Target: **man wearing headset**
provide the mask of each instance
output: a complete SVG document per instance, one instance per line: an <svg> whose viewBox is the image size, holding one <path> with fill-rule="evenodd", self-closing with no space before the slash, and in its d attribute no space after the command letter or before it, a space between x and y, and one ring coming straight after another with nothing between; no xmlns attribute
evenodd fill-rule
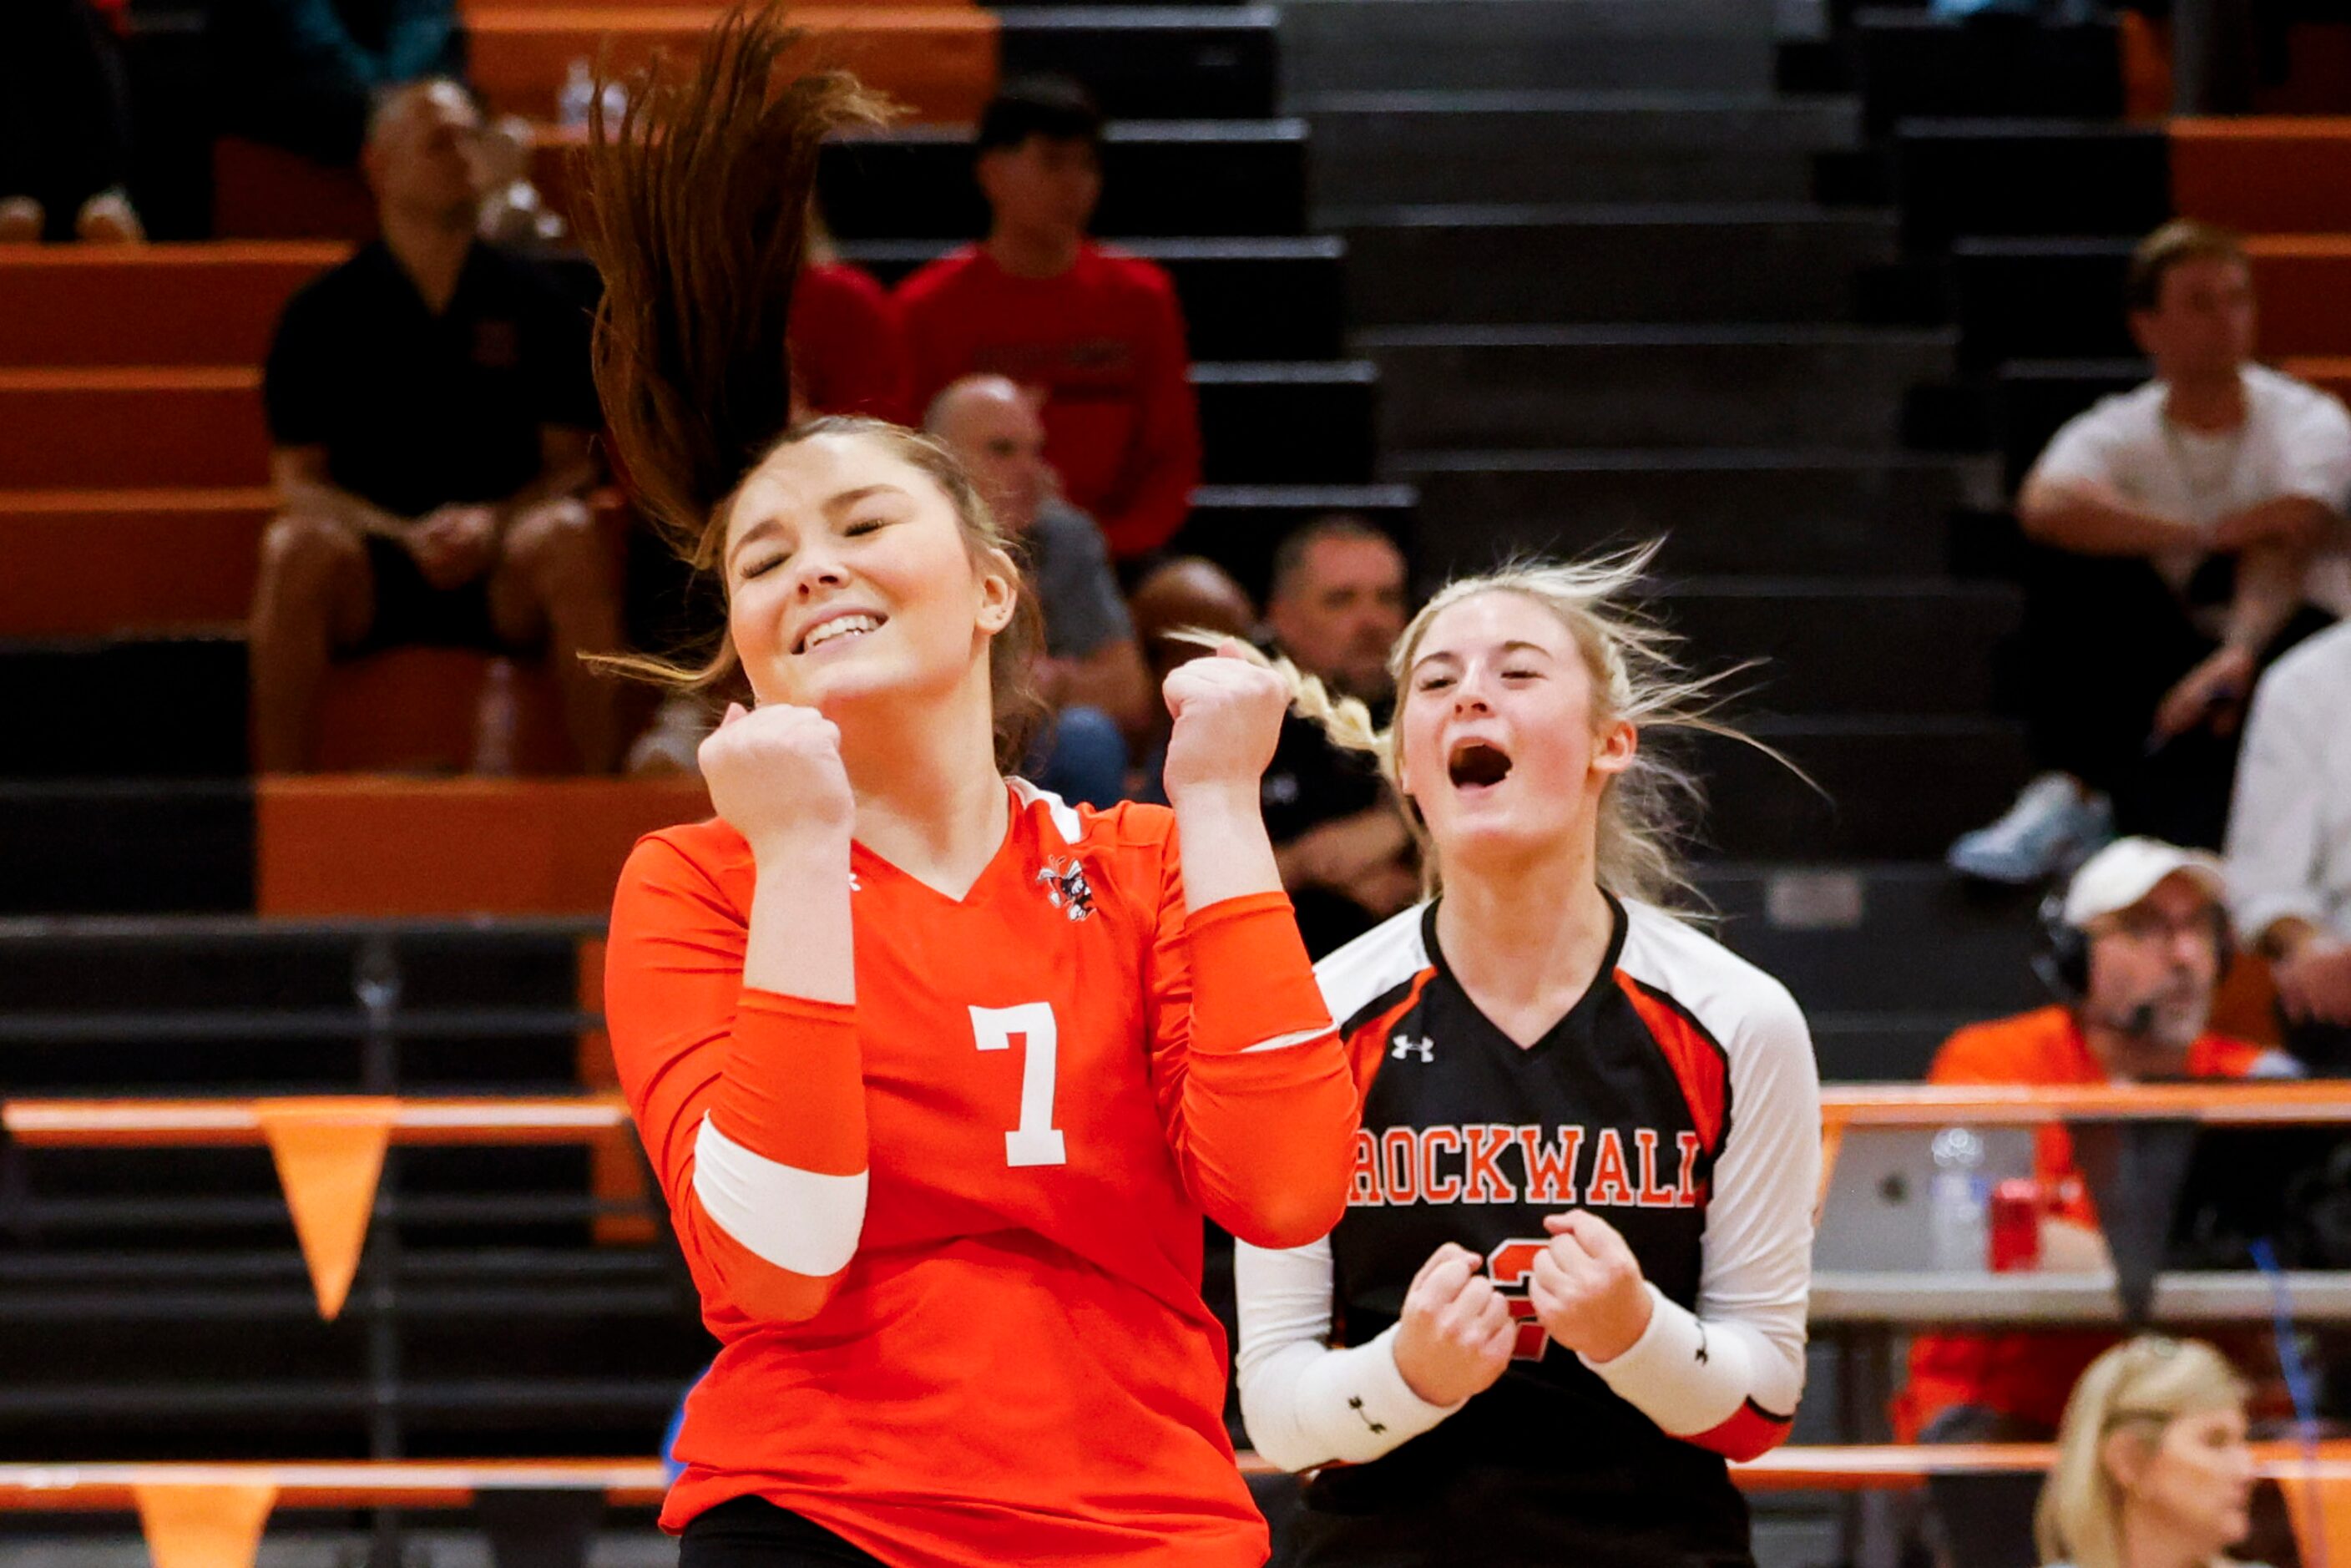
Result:
<svg viewBox="0 0 2351 1568"><path fill-rule="evenodd" d="M2146 838L2123 838L2092 857L2043 908L2045 946L2034 967L2059 998L2049 1007L1959 1030L1940 1050L1928 1077L1936 1083L2077 1085L2161 1080L2294 1076L2300 1070L2286 1054L2210 1032L2213 998L2232 951L2221 865L2216 857ZM2006 1334L1922 1334L1912 1341L1908 1385L1895 1401L1895 1426L1902 1439L1932 1442L2046 1440L2053 1436L2069 1392L2087 1364L2116 1340L2108 1334L2052 1332ZM2062 1126L2041 1133L2034 1164L2043 1196L2043 1248L2049 1263L2094 1262L2101 1256L2095 1212Z"/></svg>

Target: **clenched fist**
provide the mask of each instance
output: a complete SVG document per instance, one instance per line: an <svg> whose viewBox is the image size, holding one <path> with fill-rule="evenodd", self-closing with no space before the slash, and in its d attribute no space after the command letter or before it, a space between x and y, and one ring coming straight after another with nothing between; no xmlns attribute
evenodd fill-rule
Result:
<svg viewBox="0 0 2351 1568"><path fill-rule="evenodd" d="M1452 1406L1491 1385L1509 1365L1518 1330L1506 1301L1481 1270L1478 1255L1449 1241L1439 1247L1422 1266L1407 1291L1392 1351L1397 1370L1415 1395L1427 1404Z"/></svg>
<svg viewBox="0 0 2351 1568"><path fill-rule="evenodd" d="M1273 671L1248 658L1238 643L1227 641L1215 657L1194 659L1168 674L1163 693L1174 720L1163 776L1169 800L1176 802L1186 789L1238 789L1246 792L1253 802L1260 777L1273 757L1290 695L1285 684Z"/></svg>
<svg viewBox="0 0 2351 1568"><path fill-rule="evenodd" d="M1544 1218L1552 1239L1533 1263L1529 1292L1538 1318L1552 1340L1598 1364L1612 1361L1631 1348L1646 1331L1654 1308L1639 1262L1619 1233L1598 1216L1581 1209Z"/></svg>
<svg viewBox="0 0 2351 1568"><path fill-rule="evenodd" d="M839 728L814 708L772 704L749 711L731 703L718 727L700 744L698 760L716 814L747 840L757 859L790 845L847 839L853 823L854 800L841 755Z"/></svg>

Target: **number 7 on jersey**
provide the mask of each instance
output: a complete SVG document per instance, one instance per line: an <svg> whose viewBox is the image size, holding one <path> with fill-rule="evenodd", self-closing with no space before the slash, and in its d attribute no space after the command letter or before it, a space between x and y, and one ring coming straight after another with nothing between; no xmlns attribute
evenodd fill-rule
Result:
<svg viewBox="0 0 2351 1568"><path fill-rule="evenodd" d="M1067 1159L1063 1134L1051 1125L1056 1082L1058 1030L1050 1005L1042 1001L999 1009L969 1007L977 1049L983 1052L1008 1050L1017 1037L1024 1045L1019 1124L1005 1134L1007 1165L1013 1167L1064 1165Z"/></svg>

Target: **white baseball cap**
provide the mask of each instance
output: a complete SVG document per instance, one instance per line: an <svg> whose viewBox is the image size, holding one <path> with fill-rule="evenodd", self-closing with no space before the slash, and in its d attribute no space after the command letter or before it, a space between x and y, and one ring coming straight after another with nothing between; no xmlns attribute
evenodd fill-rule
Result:
<svg viewBox="0 0 2351 1568"><path fill-rule="evenodd" d="M2217 903L2226 898L2225 868L2219 858L2208 852L2189 850L2151 838L2134 836L2118 839L2095 854L2077 870L2066 889L2063 907L2064 923L2079 930L2103 915L2124 910L2144 899L2166 878L2181 873L2194 877Z"/></svg>

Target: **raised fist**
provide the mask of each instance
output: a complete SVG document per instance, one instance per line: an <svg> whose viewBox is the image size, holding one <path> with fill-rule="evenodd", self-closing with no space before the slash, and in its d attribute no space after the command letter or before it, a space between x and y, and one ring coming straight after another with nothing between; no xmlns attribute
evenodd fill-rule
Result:
<svg viewBox="0 0 2351 1568"><path fill-rule="evenodd" d="M719 726L701 743L697 758L716 813L750 843L756 858L787 844L849 836L853 822L854 800L841 755L839 727L812 707L768 704L747 713L739 704L731 704Z"/></svg>
<svg viewBox="0 0 2351 1568"><path fill-rule="evenodd" d="M1638 1260L1616 1229L1590 1211L1579 1209L1544 1218L1551 1242L1535 1259L1528 1290L1538 1318L1552 1340L1596 1363L1612 1361L1631 1348L1646 1331L1654 1308Z"/></svg>
<svg viewBox="0 0 2351 1568"><path fill-rule="evenodd" d="M1397 1369L1416 1396L1430 1405L1453 1406L1490 1386L1510 1364L1518 1328L1506 1301L1481 1270L1479 1256L1454 1242L1442 1244L1423 1265L1408 1288L1392 1351Z"/></svg>
<svg viewBox="0 0 2351 1568"><path fill-rule="evenodd" d="M1171 802L1189 789L1243 788L1253 800L1261 776L1273 756L1290 697L1280 674L1248 657L1238 643L1227 641L1215 657L1193 659L1172 671L1164 682L1164 695L1174 720L1163 778Z"/></svg>

